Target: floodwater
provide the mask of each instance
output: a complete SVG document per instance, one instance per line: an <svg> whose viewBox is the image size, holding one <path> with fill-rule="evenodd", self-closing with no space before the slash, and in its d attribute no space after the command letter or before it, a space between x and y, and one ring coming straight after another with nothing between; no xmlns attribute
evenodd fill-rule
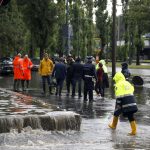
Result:
<svg viewBox="0 0 150 150"><path fill-rule="evenodd" d="M145 70L145 75L142 70L136 70L140 72L136 72L134 69L135 74L141 73L144 80L144 87L135 87L135 95L137 102L139 110L135 116L137 123L137 130L138 134L135 136L128 136L127 133L130 132L130 127L129 123L127 119L122 117L120 119L116 130L112 130L108 128L108 123L111 121L115 103L114 94L112 88L106 89L106 95L104 99L98 99L95 94L94 97L95 101L91 104L87 104L83 103L82 99L67 97L65 95L65 91L63 92L63 96L60 98L53 95L51 96L48 95L43 97L40 93L41 81L37 73L34 72L29 91L23 93L29 95L37 99L43 100L43 102L50 103L53 109L58 108L65 111L73 111L80 114L82 118L82 121L80 131L64 131L66 132L58 131L45 131L40 129L32 130L29 126L20 133L13 130L9 133L4 133L0 134L0 150L63 150L103 150L128 149L132 150L143 149L150 149L150 86L150 74L148 74L149 70ZM13 78L9 76L0 77L0 87L9 89L12 89ZM9 94L5 94L3 97L3 104L8 101ZM0 112L3 112L2 109Z"/></svg>

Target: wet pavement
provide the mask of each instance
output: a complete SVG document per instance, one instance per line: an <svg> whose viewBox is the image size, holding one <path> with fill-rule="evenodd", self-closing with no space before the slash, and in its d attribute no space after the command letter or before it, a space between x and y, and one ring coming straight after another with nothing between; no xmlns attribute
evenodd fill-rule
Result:
<svg viewBox="0 0 150 150"><path fill-rule="evenodd" d="M31 88L22 94L30 96L48 103L56 108L66 111L73 111L80 114L82 116L82 120L81 127L80 131L67 131L63 132L59 131L54 131L32 130L31 128L27 128L19 134L14 130L10 133L5 133L0 134L0 150L36 150L104 150L111 149L109 150L120 149L128 149L132 150L139 149L150 149L150 86L150 75L148 74L149 70L145 70L145 74L141 73L144 80L144 87L135 87L135 95L137 102L139 110L135 115L137 122L138 135L134 136L128 136L127 134L130 130L130 126L128 120L122 117L120 119L116 130L112 130L108 128L108 123L111 121L115 103L114 94L111 87L106 90L106 94L105 98L98 99L95 94L94 97L95 101L91 104L85 103L84 104L82 99L67 97L64 89L62 98L53 95L42 96L39 87L41 87L41 81L37 73L33 73L34 78L31 82ZM12 77L8 76L0 77L1 87L11 90L13 81ZM3 94L2 103L7 102L7 101L11 95L7 94Z"/></svg>

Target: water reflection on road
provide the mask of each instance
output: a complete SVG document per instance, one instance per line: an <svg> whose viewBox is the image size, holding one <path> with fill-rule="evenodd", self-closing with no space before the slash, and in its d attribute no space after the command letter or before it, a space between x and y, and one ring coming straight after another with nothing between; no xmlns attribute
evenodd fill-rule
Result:
<svg viewBox="0 0 150 150"><path fill-rule="evenodd" d="M62 98L57 97L53 95L44 97L40 94L40 90L39 88L41 84L40 78L37 73L33 73L33 77L31 83L31 89L25 94L29 94L35 97L40 97L44 101L55 105L61 109L69 111L74 111L82 115L82 123L80 132L75 131L59 132L50 132L38 130L32 130L28 129L23 132L19 134L15 132L8 134L0 134L0 149L5 150L36 150L34 149L43 150L86 150L90 150L125 149L149 149L150 147L150 93L150 75L146 74L143 78L145 83L143 87L135 87L135 95L138 105L139 110L136 116L138 127L138 132L137 136L133 137L127 136L127 134L130 130L130 126L128 120L124 118L121 118L118 125L117 130L113 131L108 128L108 124L111 119L114 107L115 102L114 95L112 88L106 90L106 99L97 99L96 95L94 95L95 99L94 103L88 104L83 103L82 99L78 99L76 96L74 99L66 97L64 92ZM12 77L2 77L0 79L1 87L12 89L12 84L13 82Z"/></svg>

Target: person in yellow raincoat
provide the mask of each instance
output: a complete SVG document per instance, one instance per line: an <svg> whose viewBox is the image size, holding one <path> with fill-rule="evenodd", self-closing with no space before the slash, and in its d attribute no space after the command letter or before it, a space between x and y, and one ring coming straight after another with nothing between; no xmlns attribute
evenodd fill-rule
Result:
<svg viewBox="0 0 150 150"><path fill-rule="evenodd" d="M42 79L43 90L43 94L46 94L46 79L48 84L49 89L49 93L52 94L54 94L52 92L50 80L51 80L51 76L54 68L54 65L51 59L49 59L49 57L47 53L45 53L44 56L45 57L41 60L39 68L39 74L41 75Z"/></svg>
<svg viewBox="0 0 150 150"><path fill-rule="evenodd" d="M128 134L131 135L136 135L137 131L136 124L134 116L134 112L135 114L138 110L137 105L135 101L133 93L134 91L134 87L127 81L126 80L124 76L121 72L117 72L114 77L113 80L114 80L116 84L115 83L115 88L116 104L115 108L114 115L112 123L109 124L109 127L113 129L117 129L116 128L120 114L123 114L123 116L127 117L130 123L132 131Z"/></svg>

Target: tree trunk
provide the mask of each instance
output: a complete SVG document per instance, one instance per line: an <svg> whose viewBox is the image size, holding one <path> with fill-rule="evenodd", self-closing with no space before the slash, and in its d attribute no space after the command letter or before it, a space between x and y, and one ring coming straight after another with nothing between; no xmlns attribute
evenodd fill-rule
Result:
<svg viewBox="0 0 150 150"><path fill-rule="evenodd" d="M137 48L137 52L136 61L136 65L140 65L140 47L142 46L138 45Z"/></svg>
<svg viewBox="0 0 150 150"><path fill-rule="evenodd" d="M142 48L142 44L141 35L142 33L140 23L138 26L138 42L139 40L137 47L137 52L136 65L140 65L140 52Z"/></svg>
<svg viewBox="0 0 150 150"><path fill-rule="evenodd" d="M40 48L40 60L42 60L44 52L44 50L41 46Z"/></svg>

